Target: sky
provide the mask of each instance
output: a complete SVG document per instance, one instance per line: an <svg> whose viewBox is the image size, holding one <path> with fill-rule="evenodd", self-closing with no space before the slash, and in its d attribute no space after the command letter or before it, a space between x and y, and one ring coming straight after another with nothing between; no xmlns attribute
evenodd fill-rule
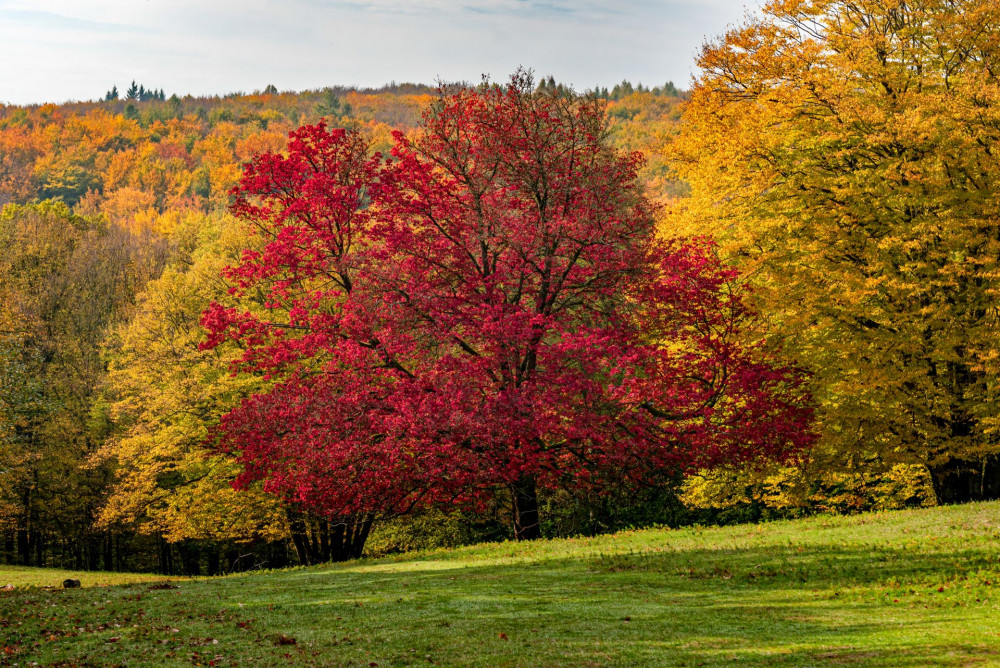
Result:
<svg viewBox="0 0 1000 668"><path fill-rule="evenodd" d="M479 81L483 73L504 81L519 65L582 90L626 80L653 86L672 81L681 88L688 88L699 46L759 6L760 0L75 0L0 0L0 103L21 104L97 99L115 84L122 91L133 81L169 94L211 95L261 90L271 83L281 91L315 89L336 85L375 87L391 82Z"/></svg>

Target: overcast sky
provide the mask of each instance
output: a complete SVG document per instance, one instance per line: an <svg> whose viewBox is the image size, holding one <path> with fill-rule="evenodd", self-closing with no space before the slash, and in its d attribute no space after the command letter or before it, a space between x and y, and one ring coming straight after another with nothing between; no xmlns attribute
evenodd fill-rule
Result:
<svg viewBox="0 0 1000 668"><path fill-rule="evenodd" d="M483 72L503 81L519 64L582 89L628 80L656 86L670 80L686 88L694 69L694 56L704 39L718 34L760 4L757 0L0 0L0 102L17 104L97 99L114 84L122 91L133 80L169 94L215 94L262 89L270 83L282 90L316 89L331 85L378 86L390 82L478 81Z"/></svg>

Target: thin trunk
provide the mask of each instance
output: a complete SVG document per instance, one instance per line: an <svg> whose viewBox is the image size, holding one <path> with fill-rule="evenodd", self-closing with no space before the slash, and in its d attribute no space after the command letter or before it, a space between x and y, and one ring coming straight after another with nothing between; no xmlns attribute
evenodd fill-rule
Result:
<svg viewBox="0 0 1000 668"><path fill-rule="evenodd" d="M17 547L19 564L25 566L30 566L30 552L28 531L20 527L17 531Z"/></svg>
<svg viewBox="0 0 1000 668"><path fill-rule="evenodd" d="M330 525L328 521L322 520L319 524L320 552L320 558L322 562L330 562L332 545L331 547Z"/></svg>
<svg viewBox="0 0 1000 668"><path fill-rule="evenodd" d="M104 542L104 560L103 565L105 570L110 571L114 571L113 556L113 541L110 532L106 532Z"/></svg>

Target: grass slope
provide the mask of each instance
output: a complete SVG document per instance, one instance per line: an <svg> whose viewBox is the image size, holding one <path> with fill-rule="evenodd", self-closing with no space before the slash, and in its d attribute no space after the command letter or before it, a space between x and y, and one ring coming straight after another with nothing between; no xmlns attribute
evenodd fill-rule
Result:
<svg viewBox="0 0 1000 668"><path fill-rule="evenodd" d="M45 569L0 565L0 587L31 588L61 588L65 579L76 579L81 581L82 585L90 587L102 587L140 583L162 582L166 580L181 581L189 579L176 577L166 578L161 575L150 574L79 571L56 569Z"/></svg>
<svg viewBox="0 0 1000 668"><path fill-rule="evenodd" d="M761 665L864 665L869 666L1000 665L1000 504L992 503L846 517L829 517L728 528L638 531L597 538L497 544L330 566L178 582L175 589L152 589L148 582L66 591L24 590L0 593L0 665L183 665L462 666ZM49 572L39 571L39 584L53 580ZM102 580L83 576L85 586ZM0 568L0 584L11 576Z"/></svg>

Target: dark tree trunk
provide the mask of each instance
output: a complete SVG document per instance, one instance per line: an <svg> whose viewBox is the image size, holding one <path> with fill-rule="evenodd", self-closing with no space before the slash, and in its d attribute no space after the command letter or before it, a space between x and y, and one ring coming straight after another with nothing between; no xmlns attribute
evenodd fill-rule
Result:
<svg viewBox="0 0 1000 668"><path fill-rule="evenodd" d="M114 571L114 563L113 538L110 532L105 532L104 547L103 568L107 571Z"/></svg>
<svg viewBox="0 0 1000 668"><path fill-rule="evenodd" d="M292 543L300 564L311 565L333 561L343 561L360 557L374 520L374 515L344 517L339 520L327 520L307 519L300 513L289 510L288 514Z"/></svg>
<svg viewBox="0 0 1000 668"><path fill-rule="evenodd" d="M168 552L170 548L166 540L161 537L158 539L159 547L159 572L162 574L171 574L169 561L169 556Z"/></svg>
<svg viewBox="0 0 1000 668"><path fill-rule="evenodd" d="M215 576L220 574L220 553L217 546L212 546L207 555L207 567L208 575Z"/></svg>
<svg viewBox="0 0 1000 668"><path fill-rule="evenodd" d="M17 547L19 564L25 566L30 566L30 560L31 556L28 531L22 528L17 530Z"/></svg>
<svg viewBox="0 0 1000 668"><path fill-rule="evenodd" d="M351 557L356 559L361 557L363 550L375 517L372 513L356 520L354 534L351 541L350 550Z"/></svg>
<svg viewBox="0 0 1000 668"><path fill-rule="evenodd" d="M511 487L513 506L513 518L515 539L519 541L537 539L541 537L539 518L537 494L535 479L530 476L521 476Z"/></svg>
<svg viewBox="0 0 1000 668"><path fill-rule="evenodd" d="M44 537L41 533L36 531L33 535L35 541L34 545L35 555L36 555L35 562L36 566L43 567L46 565L45 560L45 541Z"/></svg>
<svg viewBox="0 0 1000 668"><path fill-rule="evenodd" d="M85 570L94 571L99 570L99 546L96 542L96 539L91 536L87 540L86 550L87 556L87 564Z"/></svg>
<svg viewBox="0 0 1000 668"><path fill-rule="evenodd" d="M319 535L320 559L324 562L330 561L332 548L331 543L331 534L329 522L324 520L319 523Z"/></svg>
<svg viewBox="0 0 1000 668"><path fill-rule="evenodd" d="M290 527L290 533L294 548L300 565L308 566L313 564L305 523L299 514L288 510L288 515Z"/></svg>
<svg viewBox="0 0 1000 668"><path fill-rule="evenodd" d="M330 561L343 561L360 558L374 519L374 514L365 514L367 515L347 517L333 526L330 538L331 548L329 557Z"/></svg>
<svg viewBox="0 0 1000 668"><path fill-rule="evenodd" d="M342 561L349 558L343 554L343 547L345 543L345 536L348 534L349 526L346 522L336 524L332 527L332 531L329 538L330 546L330 552L327 559L334 561Z"/></svg>

